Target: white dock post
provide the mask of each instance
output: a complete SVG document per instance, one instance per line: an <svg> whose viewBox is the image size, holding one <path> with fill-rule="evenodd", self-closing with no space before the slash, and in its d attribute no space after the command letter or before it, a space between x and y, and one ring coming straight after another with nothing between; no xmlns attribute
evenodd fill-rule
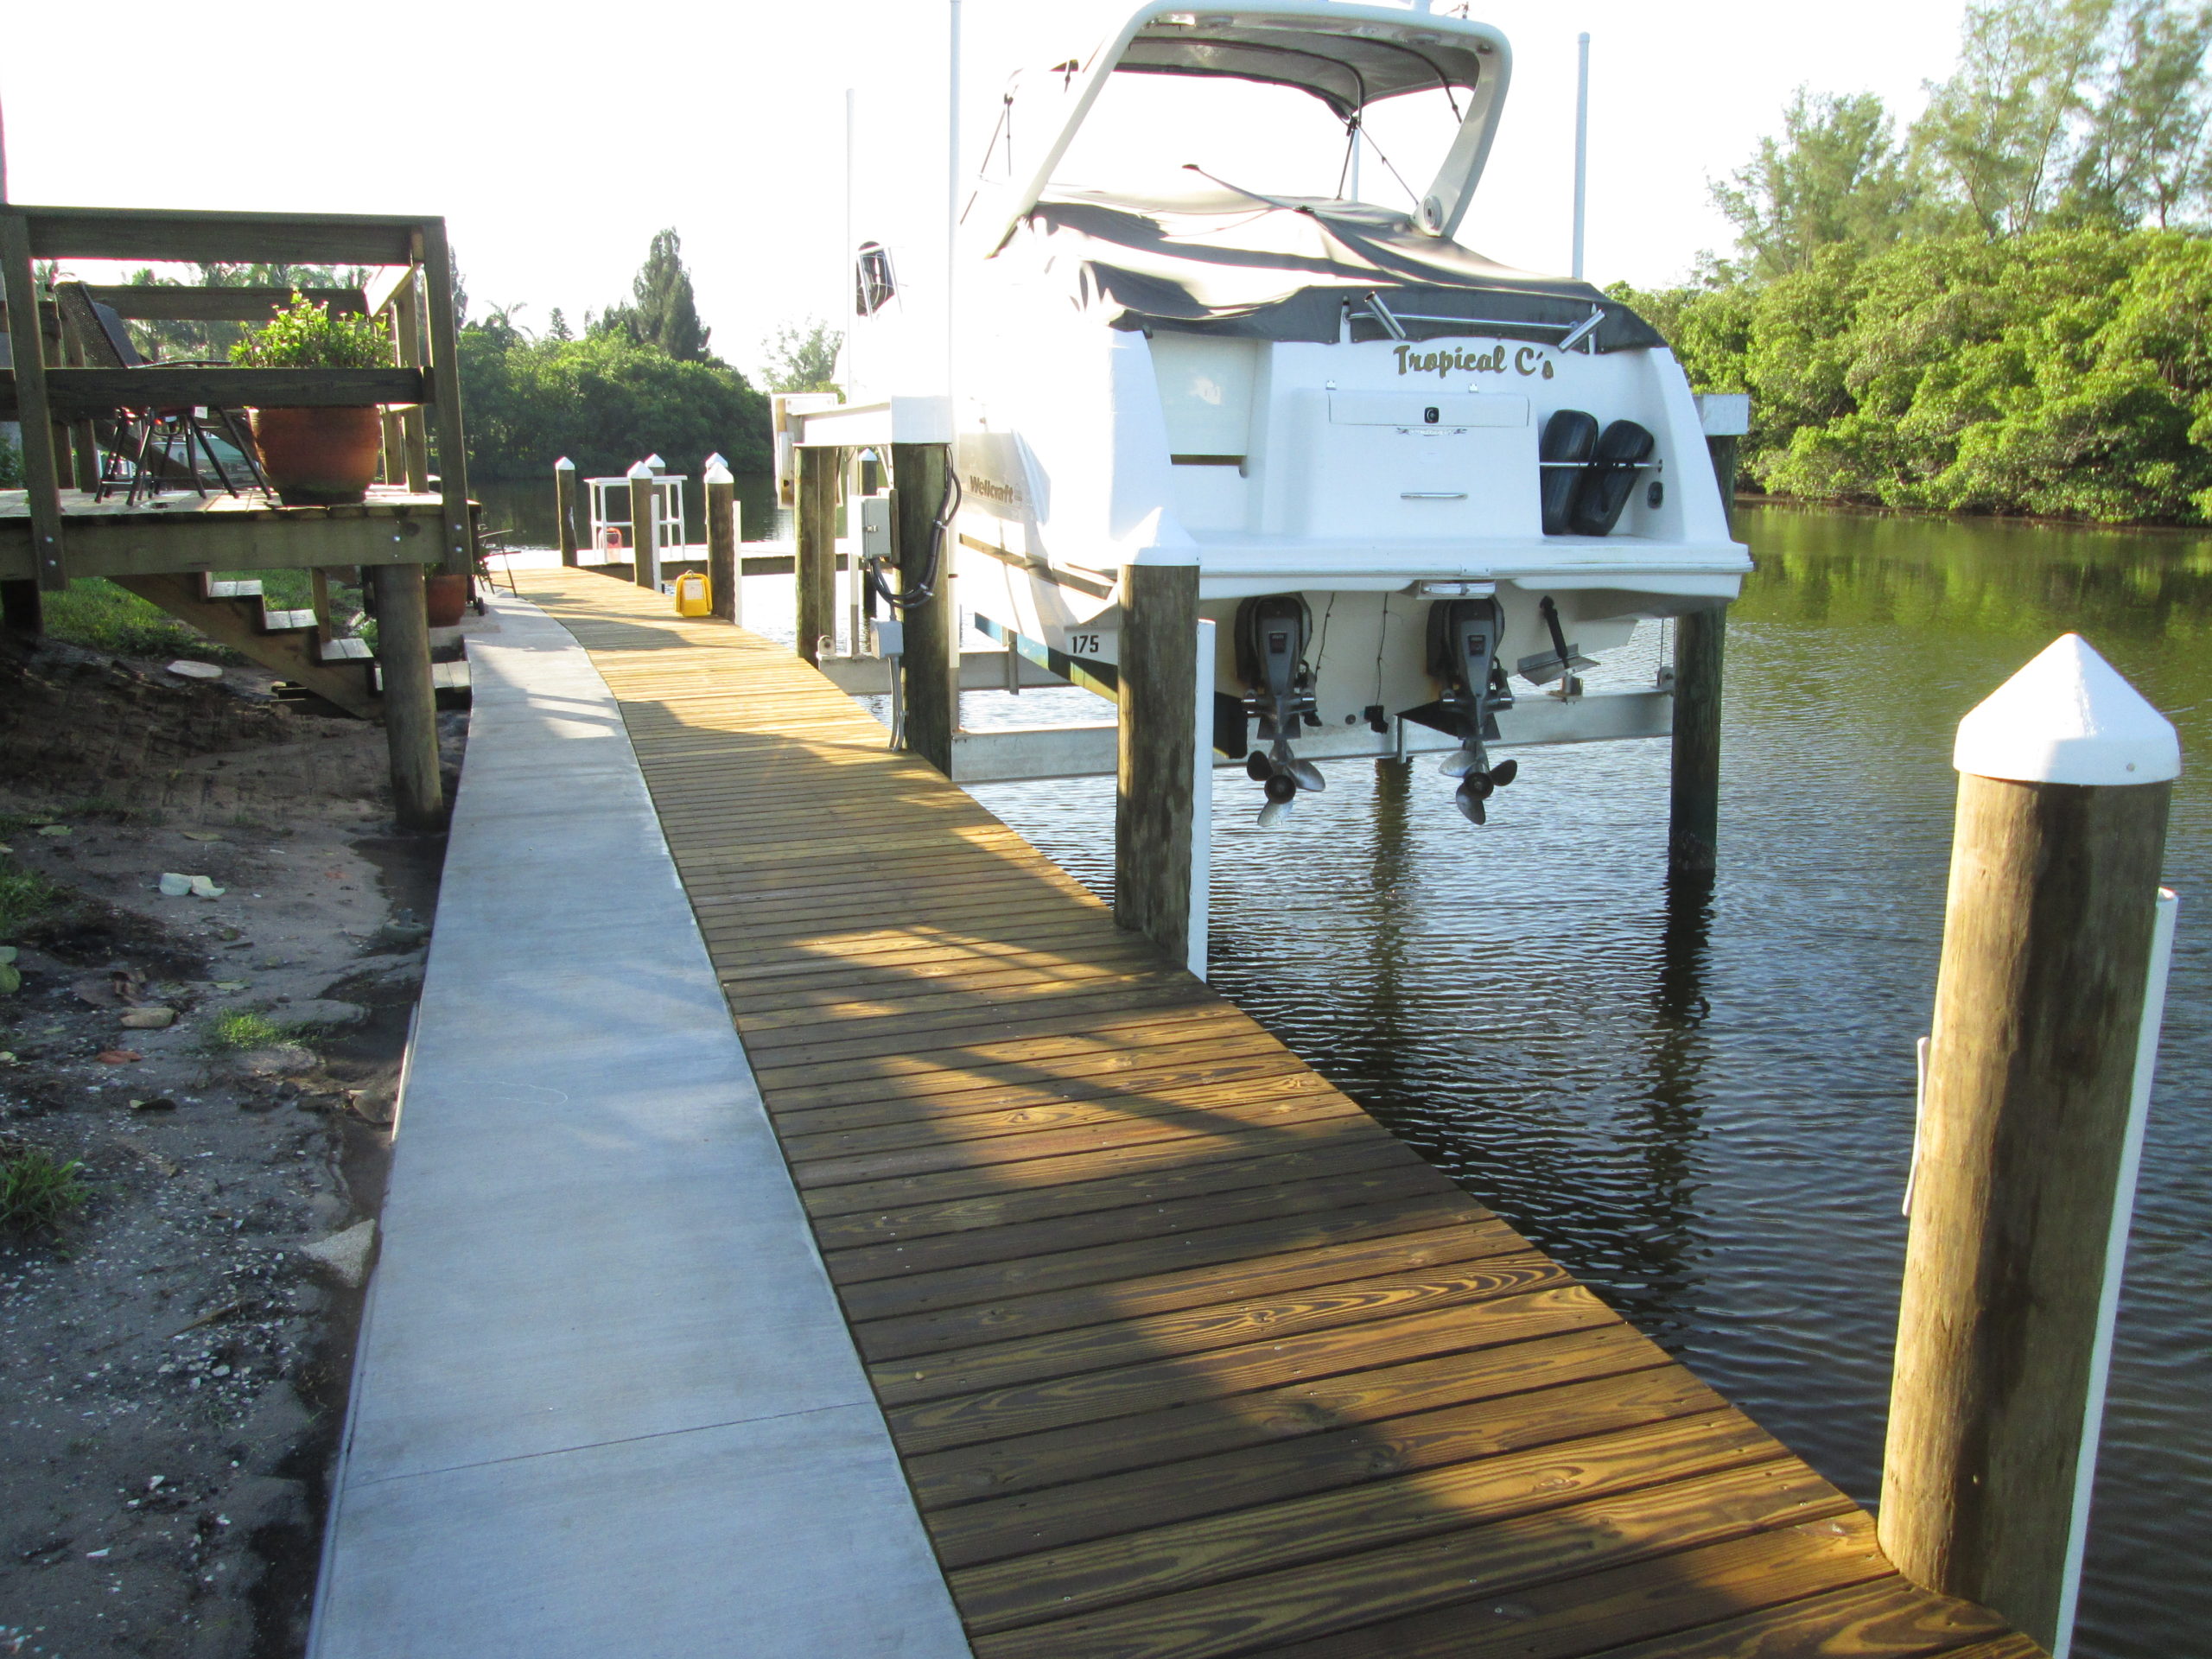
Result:
<svg viewBox="0 0 2212 1659"><path fill-rule="evenodd" d="M1926 1588L1985 1605L2066 1659L2111 1335L2163 993L2159 872L2178 747L2173 728L2077 635L2067 634L2038 656L1961 723L1954 757L1961 780L1943 946L1917 1135L1879 1525L1880 1541L1901 1572Z"/></svg>

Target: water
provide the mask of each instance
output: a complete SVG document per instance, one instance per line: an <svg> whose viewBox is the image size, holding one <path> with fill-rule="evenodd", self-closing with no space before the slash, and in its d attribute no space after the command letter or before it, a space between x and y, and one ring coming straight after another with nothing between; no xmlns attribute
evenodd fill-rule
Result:
<svg viewBox="0 0 2212 1659"><path fill-rule="evenodd" d="M1742 520L1760 564L1730 626L1720 877L1707 893L1669 893L1663 874L1667 748L1649 742L1531 752L1480 831L1461 820L1433 764L1331 763L1325 795L1304 797L1288 833L1255 830L1256 790L1238 772L1217 774L1212 974L1217 986L1833 1479L1866 1503L1876 1498L1904 1230L1898 1209L1911 1136L1915 1039L1929 1027L1955 782L1948 755L1958 717L2058 632L2080 630L2180 726L2189 772L2177 787L2166 873L2184 906L2120 1332L2076 1653L2101 1659L2170 1659L2212 1651L2212 1580L2198 1554L2192 1518L2212 1507L2212 536L2102 532L1764 510ZM979 798L1094 887L1110 882L1111 779L979 787ZM969 721L1099 716L1084 693L969 696Z"/></svg>

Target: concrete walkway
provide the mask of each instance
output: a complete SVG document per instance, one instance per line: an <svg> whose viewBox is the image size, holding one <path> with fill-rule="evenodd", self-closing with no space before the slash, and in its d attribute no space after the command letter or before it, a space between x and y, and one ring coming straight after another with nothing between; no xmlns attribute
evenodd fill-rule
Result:
<svg viewBox="0 0 2212 1659"><path fill-rule="evenodd" d="M533 606L499 600L499 631L472 642L475 709L416 1031L309 1647L313 1659L607 1659L967 1655L967 1645L787 1173L612 697L579 646Z"/></svg>

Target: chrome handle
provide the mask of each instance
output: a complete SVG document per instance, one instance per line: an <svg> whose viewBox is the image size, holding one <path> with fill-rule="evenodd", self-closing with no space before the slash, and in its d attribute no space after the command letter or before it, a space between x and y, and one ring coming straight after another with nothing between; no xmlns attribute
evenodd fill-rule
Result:
<svg viewBox="0 0 2212 1659"><path fill-rule="evenodd" d="M1453 500L1467 499L1467 492L1402 492L1402 499L1410 500Z"/></svg>

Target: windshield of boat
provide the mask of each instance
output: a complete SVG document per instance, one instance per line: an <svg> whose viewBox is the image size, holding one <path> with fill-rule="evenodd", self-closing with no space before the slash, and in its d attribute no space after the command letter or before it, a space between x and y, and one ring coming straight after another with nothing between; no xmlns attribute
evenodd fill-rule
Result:
<svg viewBox="0 0 2212 1659"><path fill-rule="evenodd" d="M1364 110L1356 144L1347 124L1324 101L1304 91L1246 79L1125 72L1113 73L1054 173L1049 193L1080 188L1147 198L1209 188L1186 168L1194 165L1224 184L1267 195L1355 200L1413 212L1452 142L1469 95L1465 88L1433 88L1377 100Z"/></svg>

